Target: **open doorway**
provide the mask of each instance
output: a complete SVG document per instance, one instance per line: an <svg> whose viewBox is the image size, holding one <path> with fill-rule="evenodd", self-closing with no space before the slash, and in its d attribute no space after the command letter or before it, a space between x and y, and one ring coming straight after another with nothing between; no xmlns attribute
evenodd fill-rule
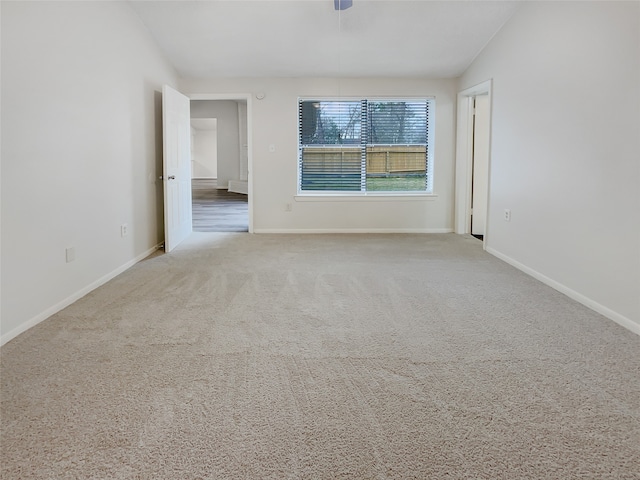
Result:
<svg viewBox="0 0 640 480"><path fill-rule="evenodd" d="M480 240L484 239L486 224L488 193L489 140L489 101L488 94L483 94L473 97L474 108L473 123L472 173L470 229L472 235Z"/></svg>
<svg viewBox="0 0 640 480"><path fill-rule="evenodd" d="M197 100L191 99L192 150L192 188L193 232L249 232L248 146L247 105L246 100Z"/></svg>
<svg viewBox="0 0 640 480"><path fill-rule="evenodd" d="M461 234L471 234L483 240L483 248L486 248L489 231L490 168L491 81L489 80L458 93L457 106L458 110L457 119L455 217L455 232Z"/></svg>

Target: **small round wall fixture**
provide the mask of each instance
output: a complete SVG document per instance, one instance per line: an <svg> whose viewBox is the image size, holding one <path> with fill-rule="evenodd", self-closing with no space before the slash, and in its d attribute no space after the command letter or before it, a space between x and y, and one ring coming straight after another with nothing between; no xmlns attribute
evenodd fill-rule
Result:
<svg viewBox="0 0 640 480"><path fill-rule="evenodd" d="M261 92L257 92L259 93L255 93L257 94L255 95L258 100L261 100L265 98L265 93Z"/></svg>

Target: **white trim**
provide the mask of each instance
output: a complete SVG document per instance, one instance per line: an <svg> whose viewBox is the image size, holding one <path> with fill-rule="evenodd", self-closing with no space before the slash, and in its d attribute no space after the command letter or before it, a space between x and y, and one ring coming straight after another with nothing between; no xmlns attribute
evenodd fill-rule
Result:
<svg viewBox="0 0 640 480"><path fill-rule="evenodd" d="M403 195L391 194L361 194L347 195L343 194L302 194L294 196L295 202L388 202L423 201L434 201L438 199L438 194L422 194L408 193Z"/></svg>
<svg viewBox="0 0 640 480"><path fill-rule="evenodd" d="M254 230L253 185L253 94L249 93L238 93L216 94L207 93L201 94L194 93L192 94L185 94L192 100L239 100L246 101L247 105L247 149L248 159L247 184L248 206L248 232L253 234Z"/></svg>
<svg viewBox="0 0 640 480"><path fill-rule="evenodd" d="M252 98L252 95L247 93L231 93L217 94L206 93L202 94L184 94L192 100L247 100Z"/></svg>
<svg viewBox="0 0 640 480"><path fill-rule="evenodd" d="M640 325L632 320L587 297L533 269L490 247L486 247L486 251L503 261L520 270L561 293L615 322L636 334L640 336Z"/></svg>
<svg viewBox="0 0 640 480"><path fill-rule="evenodd" d="M412 100L418 101L419 100L435 100L437 95L393 95L389 96L387 95L379 96L373 95L357 96L342 96L304 95L299 95L297 102L304 101L345 101L360 102L363 100L388 101L393 102L393 101Z"/></svg>
<svg viewBox="0 0 640 480"><path fill-rule="evenodd" d="M401 229L386 228L376 229L368 228L358 229L348 228L342 229L331 228L327 229L256 229L254 233L259 234L399 234L436 234L453 233L452 228L437 228L417 229L413 228Z"/></svg>
<svg viewBox="0 0 640 480"><path fill-rule="evenodd" d="M456 234L470 234L470 217L472 169L473 142L472 144L473 126L472 117L473 113L472 100L474 96L487 94L489 98L489 122L491 126L492 106L492 80L488 80L479 84L459 92L457 98L456 160L456 176L455 183L456 187L455 198L455 217L454 224ZM485 249L489 238L490 192L491 162L491 128L490 126L489 141L489 165L488 170L489 176L487 193L487 213L483 245Z"/></svg>
<svg viewBox="0 0 640 480"><path fill-rule="evenodd" d="M161 243L144 252L128 262L69 296L65 299L50 307L34 317L24 322L17 327L6 333L0 337L0 346L5 344L27 330L72 304L92 291L101 286L130 268L137 263L150 255L161 247Z"/></svg>

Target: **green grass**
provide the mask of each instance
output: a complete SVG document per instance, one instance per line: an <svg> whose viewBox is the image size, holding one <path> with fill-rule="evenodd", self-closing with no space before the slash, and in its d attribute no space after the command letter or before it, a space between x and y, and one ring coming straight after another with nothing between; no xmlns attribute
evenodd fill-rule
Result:
<svg viewBox="0 0 640 480"><path fill-rule="evenodd" d="M367 177L367 183L366 187L367 191L425 191L425 179L424 174L420 176L401 176L379 177Z"/></svg>

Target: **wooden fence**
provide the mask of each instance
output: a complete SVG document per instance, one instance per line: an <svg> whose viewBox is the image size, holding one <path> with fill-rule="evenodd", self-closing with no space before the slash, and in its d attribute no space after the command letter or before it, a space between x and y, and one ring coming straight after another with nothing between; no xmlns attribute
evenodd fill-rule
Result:
<svg viewBox="0 0 640 480"><path fill-rule="evenodd" d="M419 173L426 171L426 147L422 146L377 146L375 147L367 147L367 173L371 175L376 174Z"/></svg>
<svg viewBox="0 0 640 480"><path fill-rule="evenodd" d="M426 146L376 146L367 148L367 175L382 175L412 173L422 173L426 171ZM346 147L305 147L303 152L304 158L303 162L305 169L314 170L323 170L323 167L335 168L341 164L345 170L359 169L361 153L360 148Z"/></svg>

